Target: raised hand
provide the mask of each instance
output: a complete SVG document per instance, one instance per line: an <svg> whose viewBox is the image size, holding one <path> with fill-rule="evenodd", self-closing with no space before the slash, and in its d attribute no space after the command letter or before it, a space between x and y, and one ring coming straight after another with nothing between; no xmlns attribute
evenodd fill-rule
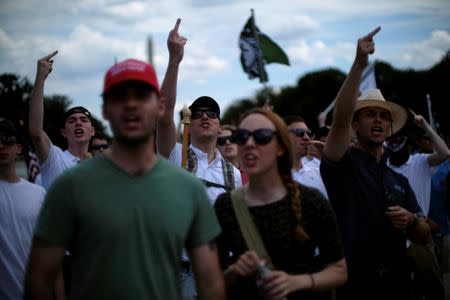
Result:
<svg viewBox="0 0 450 300"><path fill-rule="evenodd" d="M187 41L187 39L178 33L180 22L181 24L181 20L182 19L178 18L174 27L169 33L167 41L167 44L171 61L177 63L181 62L184 52L184 47Z"/></svg>
<svg viewBox="0 0 450 300"><path fill-rule="evenodd" d="M410 109L409 110L413 116L413 122L418 126L424 129L425 129L430 126L426 119L421 115L416 113Z"/></svg>
<svg viewBox="0 0 450 300"><path fill-rule="evenodd" d="M356 56L356 62L358 63L359 67L363 68L367 66L368 62L368 58L369 54L373 54L375 51L375 43L373 39L373 38L381 29L381 27L377 27L371 32L358 40Z"/></svg>
<svg viewBox="0 0 450 300"><path fill-rule="evenodd" d="M54 62L52 58L59 52L57 50L52 53L39 59L37 63L37 69L36 78L42 79L45 80L50 73L51 73L53 65L53 61Z"/></svg>

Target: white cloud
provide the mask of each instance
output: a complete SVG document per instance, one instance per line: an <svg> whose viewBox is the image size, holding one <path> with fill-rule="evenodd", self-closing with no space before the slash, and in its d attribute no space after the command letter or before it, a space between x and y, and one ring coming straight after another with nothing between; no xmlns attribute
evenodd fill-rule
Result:
<svg viewBox="0 0 450 300"><path fill-rule="evenodd" d="M425 69L430 67L440 61L450 48L450 35L448 31L442 30L435 30L425 40L414 43L409 43L405 45L397 46L394 53L391 54L392 59L389 59L398 67L404 67L420 69Z"/></svg>
<svg viewBox="0 0 450 300"><path fill-rule="evenodd" d="M342 60L348 62L352 60L354 56L354 46L352 43L344 42L339 42L333 45L327 45L324 41L320 40L309 42L302 39L292 43L286 50L293 64L321 66L329 66L337 63L337 61Z"/></svg>

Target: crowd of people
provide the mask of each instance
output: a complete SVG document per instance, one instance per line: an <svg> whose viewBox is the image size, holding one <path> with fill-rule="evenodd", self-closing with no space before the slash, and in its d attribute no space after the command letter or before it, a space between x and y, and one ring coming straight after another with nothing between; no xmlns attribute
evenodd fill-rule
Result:
<svg viewBox="0 0 450 300"><path fill-rule="evenodd" d="M380 90L358 91L362 73L375 49L374 38L380 27L358 40L354 62L338 94L330 127L323 123L315 135L299 115L280 116L268 106L244 112L238 124L220 124L221 111L216 99L200 95L189 107L189 140L180 140L174 120L179 72L187 39L179 34L179 18L167 39L169 60L165 76L160 87L153 65L129 58L110 67L104 77L102 100L103 117L110 125L113 139L95 132L89 110L78 105L65 112L61 133L67 141L67 150L54 145L44 130L44 86L52 71L56 51L38 60L35 82L30 101L29 132L41 173L34 184L16 175L15 162L21 151L21 137L11 121L0 118L0 299L329 299L444 299L449 287L443 278L450 270L449 212L450 149L423 117L393 102L385 100Z"/></svg>

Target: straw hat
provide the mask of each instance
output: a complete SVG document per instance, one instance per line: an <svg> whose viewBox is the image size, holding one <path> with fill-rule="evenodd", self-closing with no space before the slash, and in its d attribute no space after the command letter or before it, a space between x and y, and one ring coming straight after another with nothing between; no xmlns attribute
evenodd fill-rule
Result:
<svg viewBox="0 0 450 300"><path fill-rule="evenodd" d="M391 115L392 123L391 127L392 131L389 135L393 134L400 130L406 122L408 117L407 111L401 106L393 102L385 100L379 89L369 89L362 94L358 99L355 112L364 108L371 107L377 107L385 109L389 111Z"/></svg>

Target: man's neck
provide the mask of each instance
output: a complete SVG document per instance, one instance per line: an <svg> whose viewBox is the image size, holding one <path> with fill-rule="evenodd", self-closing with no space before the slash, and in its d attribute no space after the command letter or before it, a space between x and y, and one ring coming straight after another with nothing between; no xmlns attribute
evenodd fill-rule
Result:
<svg viewBox="0 0 450 300"><path fill-rule="evenodd" d="M90 157L90 155L88 151L89 147L89 143L84 143L80 144L68 144L68 150L72 155L81 159L83 159L82 160Z"/></svg>
<svg viewBox="0 0 450 300"><path fill-rule="evenodd" d="M246 193L246 197L248 201L247 204L252 205L258 205L271 203L277 201L281 199L285 196L287 191L283 183L281 178L278 173L278 170L274 169L274 170L267 172L267 173L255 176L251 176Z"/></svg>
<svg viewBox="0 0 450 300"><path fill-rule="evenodd" d="M208 163L210 163L215 159L216 155L216 141L210 141L198 142L192 141L192 145L197 148L203 152L207 154L208 158Z"/></svg>
<svg viewBox="0 0 450 300"><path fill-rule="evenodd" d="M113 162L126 172L131 175L138 176L144 175L148 171L156 164L157 159L157 155L155 152L153 139L149 141L141 144L131 145L125 144L115 141L112 146L111 152L108 154L106 154Z"/></svg>
<svg viewBox="0 0 450 300"><path fill-rule="evenodd" d="M303 156L297 156L293 163L293 168L295 171L299 171L303 166L301 160Z"/></svg>
<svg viewBox="0 0 450 300"><path fill-rule="evenodd" d="M15 163L10 165L0 167L0 180L5 181L11 183L16 183L20 181L20 177L17 175L16 170Z"/></svg>
<svg viewBox="0 0 450 300"><path fill-rule="evenodd" d="M355 147L367 153L372 156L376 159L377 163L379 163L384 152L383 146L381 145L370 145L366 143L358 143Z"/></svg>

